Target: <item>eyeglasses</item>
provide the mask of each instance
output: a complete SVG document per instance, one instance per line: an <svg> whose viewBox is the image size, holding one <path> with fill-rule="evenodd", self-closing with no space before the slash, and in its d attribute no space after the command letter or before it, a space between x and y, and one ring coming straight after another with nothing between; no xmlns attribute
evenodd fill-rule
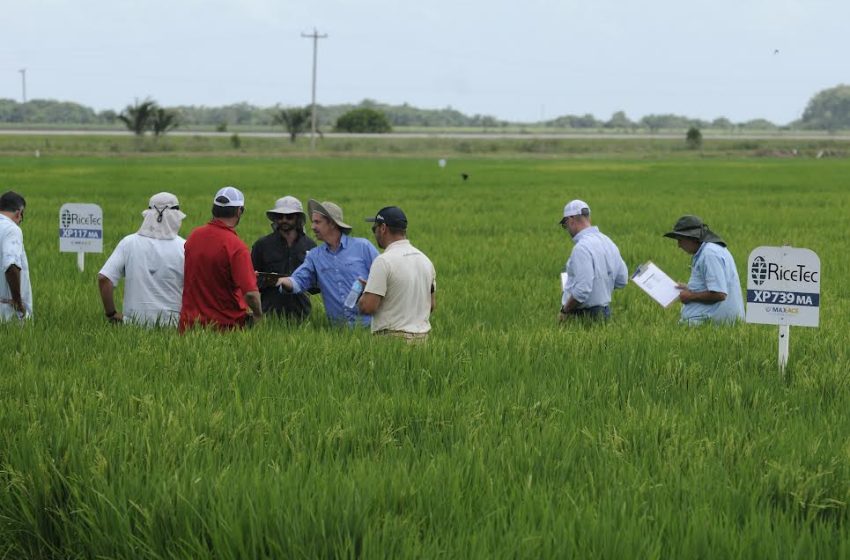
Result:
<svg viewBox="0 0 850 560"><path fill-rule="evenodd" d="M380 225L381 224L376 223L371 227L371 230L374 234L376 231Z"/></svg>

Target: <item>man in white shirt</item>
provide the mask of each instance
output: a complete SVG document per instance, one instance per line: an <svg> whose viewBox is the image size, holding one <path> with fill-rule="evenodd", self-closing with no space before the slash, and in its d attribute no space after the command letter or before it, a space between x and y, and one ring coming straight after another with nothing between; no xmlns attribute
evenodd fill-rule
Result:
<svg viewBox="0 0 850 560"><path fill-rule="evenodd" d="M177 234L186 215L180 211L178 198L171 193L163 192L155 195L150 199L149 206L142 214L144 219L140 230L122 239L99 273L98 283L106 318L113 323L129 322L145 326L177 326L182 300L184 265L184 239ZM113 292L122 277L126 277L123 305L123 313L116 309Z"/></svg>
<svg viewBox="0 0 850 560"><path fill-rule="evenodd" d="M560 224L571 236L574 246L566 265L567 279L565 290L566 301L561 308L558 319L562 322L571 318L580 317L589 320L607 320L611 314L609 305L611 301L613 290L626 287L628 279L628 271L617 247L612 240L602 233L591 222L589 205L580 200L573 200L566 204Z"/></svg>
<svg viewBox="0 0 850 560"><path fill-rule="evenodd" d="M406 237L407 219L401 208L392 206L381 209L374 218L367 218L367 222L374 222L372 229L378 245L385 251L373 261L359 304L360 313L372 315L372 333L402 337L412 342L426 339L431 329L429 318L435 307L436 273L433 265L426 255L411 245Z"/></svg>
<svg viewBox="0 0 850 560"><path fill-rule="evenodd" d="M0 195L0 268L2 268L4 278L0 282L0 322L7 321L13 318L23 319L32 316L32 295L27 257L24 247L22 230L20 226L23 222L26 203L24 198L16 192L9 191Z"/></svg>

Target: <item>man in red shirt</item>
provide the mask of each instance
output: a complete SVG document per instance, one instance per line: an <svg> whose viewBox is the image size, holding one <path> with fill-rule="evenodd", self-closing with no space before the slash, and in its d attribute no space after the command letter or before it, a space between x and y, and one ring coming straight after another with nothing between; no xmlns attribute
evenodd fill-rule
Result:
<svg viewBox="0 0 850 560"><path fill-rule="evenodd" d="M217 191L212 208L212 221L192 231L185 244L184 284L179 325L180 333L198 324L225 330L242 327L251 322L256 322L262 318L261 301L249 249L236 233L235 229L244 211L244 195L231 185ZM253 315L247 313L249 307Z"/></svg>

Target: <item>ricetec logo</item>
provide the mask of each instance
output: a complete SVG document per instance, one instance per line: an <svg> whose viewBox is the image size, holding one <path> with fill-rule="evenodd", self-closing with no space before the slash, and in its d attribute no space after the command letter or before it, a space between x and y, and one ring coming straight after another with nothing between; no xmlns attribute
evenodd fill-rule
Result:
<svg viewBox="0 0 850 560"><path fill-rule="evenodd" d="M787 267L783 267L776 263L767 261L763 256L758 256L753 259L750 272L750 275L755 285L759 286L770 280L800 282L816 284L819 282L819 272L807 269L806 265L800 264Z"/></svg>
<svg viewBox="0 0 850 560"><path fill-rule="evenodd" d="M61 213L60 220L61 226L64 228L70 228L74 226L102 226L102 218L94 214L81 215L66 209Z"/></svg>

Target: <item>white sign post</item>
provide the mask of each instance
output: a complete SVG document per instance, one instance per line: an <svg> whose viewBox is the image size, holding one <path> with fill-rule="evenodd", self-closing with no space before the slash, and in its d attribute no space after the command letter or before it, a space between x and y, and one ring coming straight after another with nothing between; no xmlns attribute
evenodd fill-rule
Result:
<svg viewBox="0 0 850 560"><path fill-rule="evenodd" d="M820 288L820 259L812 250L787 246L777 247L757 247L750 253L748 261L746 322L751 323L779 325L778 362L780 372L784 372L789 357L790 325L813 327L819 326Z"/></svg>
<svg viewBox="0 0 850 560"><path fill-rule="evenodd" d="M60 252L77 252L77 265L80 271L84 271L84 254L88 252L99 253L103 252L103 224L102 209L97 204L83 204L67 203L61 207L59 215L59 238Z"/></svg>

